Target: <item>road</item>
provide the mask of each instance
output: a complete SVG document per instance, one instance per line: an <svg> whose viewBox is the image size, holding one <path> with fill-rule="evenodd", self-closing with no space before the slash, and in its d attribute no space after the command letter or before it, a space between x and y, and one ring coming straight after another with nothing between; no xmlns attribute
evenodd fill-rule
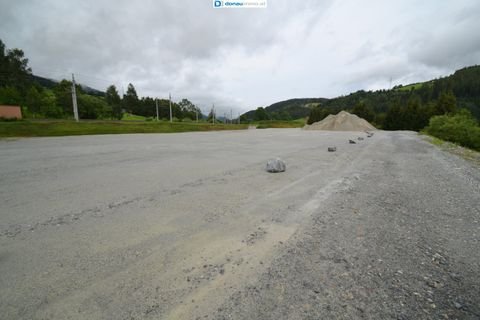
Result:
<svg viewBox="0 0 480 320"><path fill-rule="evenodd" d="M377 132L369 139L364 133L307 131L296 129L259 129L229 132L117 135L0 140L0 311L2 319L375 319L480 319L480 169L462 159L439 150L412 132ZM264 172L266 160L280 156L287 164L287 172L274 174ZM348 139L365 138L356 144L348 144ZM327 146L337 146L337 152L327 152Z"/></svg>

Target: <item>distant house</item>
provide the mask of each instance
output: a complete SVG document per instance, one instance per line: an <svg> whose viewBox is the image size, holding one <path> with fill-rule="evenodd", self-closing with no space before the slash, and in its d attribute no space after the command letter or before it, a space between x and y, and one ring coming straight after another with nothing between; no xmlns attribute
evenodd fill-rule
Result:
<svg viewBox="0 0 480 320"><path fill-rule="evenodd" d="M14 118L18 119L22 119L22 115L21 108L20 106L0 105L0 118L9 119L14 119Z"/></svg>

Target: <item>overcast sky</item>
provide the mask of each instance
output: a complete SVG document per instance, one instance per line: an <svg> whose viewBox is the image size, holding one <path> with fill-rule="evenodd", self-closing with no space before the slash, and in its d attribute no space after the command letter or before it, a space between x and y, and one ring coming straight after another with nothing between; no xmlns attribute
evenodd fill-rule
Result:
<svg viewBox="0 0 480 320"><path fill-rule="evenodd" d="M74 1L60 0L0 0L0 37L8 48L17 47L23 49L35 74L57 79L67 77L72 71L81 82L103 90L111 83L115 84L121 93L131 81L140 96L167 97L171 91L174 101L186 97L206 110L214 103L221 112L233 108L235 112L242 112L279 101L297 97L334 97L362 89L366 90L388 88L392 85L410 83L447 75L459 68L480 63L480 0L369 1L345 0L268 0L268 9L213 9L212 0L165 0L113 1L91 0Z"/></svg>

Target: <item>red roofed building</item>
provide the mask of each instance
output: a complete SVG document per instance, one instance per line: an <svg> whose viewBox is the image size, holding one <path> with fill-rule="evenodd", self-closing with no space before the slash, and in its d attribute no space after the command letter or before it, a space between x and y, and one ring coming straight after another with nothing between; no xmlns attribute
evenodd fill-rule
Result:
<svg viewBox="0 0 480 320"><path fill-rule="evenodd" d="M22 119L22 115L21 108L20 106L0 105L0 118L9 119L14 119L14 118L18 119Z"/></svg>

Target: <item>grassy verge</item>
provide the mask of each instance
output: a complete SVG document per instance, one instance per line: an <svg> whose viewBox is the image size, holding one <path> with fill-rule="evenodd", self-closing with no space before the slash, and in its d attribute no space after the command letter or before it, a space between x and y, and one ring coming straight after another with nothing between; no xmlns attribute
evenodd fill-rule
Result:
<svg viewBox="0 0 480 320"><path fill-rule="evenodd" d="M430 135L422 131L421 135L423 139L436 146L442 150L461 157L466 160L480 167L480 152L470 149L461 146L452 142L445 141L436 137Z"/></svg>
<svg viewBox="0 0 480 320"><path fill-rule="evenodd" d="M50 121L46 122L32 121L0 122L0 137L30 137L53 136L85 135L108 134L150 133L168 133L198 131L233 130L247 129L248 125L232 125L200 123L139 122L109 121L82 121L78 123L71 121L61 120L63 121Z"/></svg>
<svg viewBox="0 0 480 320"><path fill-rule="evenodd" d="M257 125L257 129L274 128L299 128L304 126L305 124L305 120L303 119L299 119L297 120L288 121L276 120L269 120L259 121L252 124Z"/></svg>
<svg viewBox="0 0 480 320"><path fill-rule="evenodd" d="M126 121L145 121L146 119L146 117L136 115L127 113L124 113L121 120Z"/></svg>

